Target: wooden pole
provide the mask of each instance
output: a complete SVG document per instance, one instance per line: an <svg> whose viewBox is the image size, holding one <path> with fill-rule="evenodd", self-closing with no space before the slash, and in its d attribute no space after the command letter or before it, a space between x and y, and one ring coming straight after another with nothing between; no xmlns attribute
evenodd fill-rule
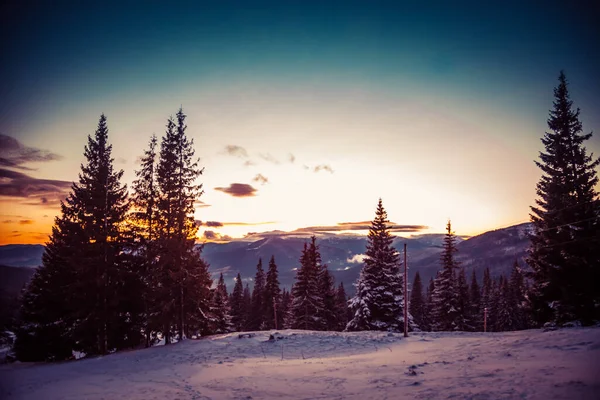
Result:
<svg viewBox="0 0 600 400"><path fill-rule="evenodd" d="M484 332L487 332L487 307L485 307L484 310Z"/></svg>
<svg viewBox="0 0 600 400"><path fill-rule="evenodd" d="M408 337L408 296L407 283L408 279L407 270L407 245L408 244L404 243L404 337Z"/></svg>

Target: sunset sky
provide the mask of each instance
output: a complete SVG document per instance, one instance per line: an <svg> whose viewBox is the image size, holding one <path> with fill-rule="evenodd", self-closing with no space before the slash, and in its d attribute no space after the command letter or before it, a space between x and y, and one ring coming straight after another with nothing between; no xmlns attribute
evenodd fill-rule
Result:
<svg viewBox="0 0 600 400"><path fill-rule="evenodd" d="M485 2L367 2L241 2L215 1L181 3L120 1L113 5L58 2L52 6L34 6L11 0L1 8L0 155L0 243L45 243L61 200L77 176L88 134L93 134L101 113L106 113L116 166L125 170L124 182L129 184L152 132L162 137L167 119L182 106L188 117L188 134L193 138L205 172L201 178L205 191L195 217L206 222L200 229L199 238L243 237L250 232L331 230L343 232L364 228L364 224L340 225L371 220L380 196L396 229L417 233L442 232L449 217L458 234L470 235L527 221L540 172L535 165L560 69L565 69L575 105L580 107L584 131L600 132L599 13L592 2L545 2L544 8L511 1L492 6ZM587 143L588 150L600 155L600 134Z"/></svg>

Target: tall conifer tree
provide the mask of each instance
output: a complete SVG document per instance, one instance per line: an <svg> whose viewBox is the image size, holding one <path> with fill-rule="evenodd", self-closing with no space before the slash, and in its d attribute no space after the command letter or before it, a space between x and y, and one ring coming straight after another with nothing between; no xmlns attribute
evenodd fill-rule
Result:
<svg viewBox="0 0 600 400"><path fill-rule="evenodd" d="M248 329L251 330L261 330L264 317L264 300L265 280L265 276L262 264L262 258L260 258L256 267L256 271L252 293L252 297L250 311L250 319Z"/></svg>
<svg viewBox="0 0 600 400"><path fill-rule="evenodd" d="M447 232L444 239L443 249L441 257L441 270L436 278L435 289L433 296L434 308L433 312L435 317L434 329L440 331L450 331L459 329L458 314L458 298L456 270L458 266L455 260L456 246L456 239L451 227L451 221L447 222Z"/></svg>
<svg viewBox="0 0 600 400"><path fill-rule="evenodd" d="M269 262L269 267L267 272L264 292L263 297L263 323L262 328L267 330L274 329L277 325L277 328L281 329L284 315L279 308L277 311L277 324L275 324L275 307L280 308L281 298L281 291L278 276L278 271L274 256L272 256Z"/></svg>
<svg viewBox="0 0 600 400"><path fill-rule="evenodd" d="M534 283L531 294L534 316L538 324L550 321L560 323L577 319L587 325L600 318L600 288L597 283L600 279L600 202L595 188L598 182L597 170L600 160L587 152L583 144L592 137L592 133L584 134L579 118L580 110L574 107L568 91L566 75L561 71L558 85L554 90L554 100L548 123L549 130L541 140L545 148L536 164L542 171L542 176L536 187L538 198L535 206L531 207L531 219L534 226L528 262L533 271L532 276Z"/></svg>

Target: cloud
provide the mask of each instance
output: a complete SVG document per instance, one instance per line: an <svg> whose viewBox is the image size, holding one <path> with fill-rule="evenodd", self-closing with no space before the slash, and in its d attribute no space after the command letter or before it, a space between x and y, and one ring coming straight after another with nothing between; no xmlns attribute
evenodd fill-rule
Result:
<svg viewBox="0 0 600 400"><path fill-rule="evenodd" d="M229 145L225 146L224 152L228 155L237 157L241 158L245 158L249 157L247 151L243 147L235 145Z"/></svg>
<svg viewBox="0 0 600 400"><path fill-rule="evenodd" d="M314 167L314 172L317 173L321 171L325 171L329 172L333 174L334 172L334 171L331 166L330 166L326 164L322 164Z"/></svg>
<svg viewBox="0 0 600 400"><path fill-rule="evenodd" d="M208 241L217 242L227 242L232 240L231 236L226 235L222 235L218 233L211 230L205 230L203 233L203 238Z"/></svg>
<svg viewBox="0 0 600 400"><path fill-rule="evenodd" d="M20 220L19 223L21 225L26 225L33 224L34 222L33 220L27 219L23 219L25 220Z"/></svg>
<svg viewBox="0 0 600 400"><path fill-rule="evenodd" d="M291 152L288 156L288 159L290 163L294 163L296 159L296 158Z"/></svg>
<svg viewBox="0 0 600 400"><path fill-rule="evenodd" d="M215 187L214 189L221 192L226 193L234 197L254 197L257 190L249 184L236 183L232 183L227 187Z"/></svg>
<svg viewBox="0 0 600 400"><path fill-rule="evenodd" d="M211 205L204 202L205 201L200 200L196 200L194 203L194 206L197 208L202 208L211 207Z"/></svg>
<svg viewBox="0 0 600 400"><path fill-rule="evenodd" d="M258 155L264 160L270 162L274 164L280 164L280 161L273 156L269 153L263 154L265 153L262 153Z"/></svg>
<svg viewBox="0 0 600 400"><path fill-rule="evenodd" d="M22 164L33 162L45 162L54 161L62 159L62 156L48 151L26 146L11 136L0 134L0 166L5 167L23 170L33 170L33 169Z"/></svg>
<svg viewBox="0 0 600 400"><path fill-rule="evenodd" d="M364 231L369 230L372 221L365 221L363 222L345 222L330 226L314 226L299 228L292 231L286 231L276 230L264 232L250 232L244 237L247 239L271 237L283 237L292 236L299 237L311 236L315 234L322 235L342 235L347 234L343 231ZM428 228L427 226L421 225L403 225L391 223L387 226L390 228L390 232L417 232Z"/></svg>
<svg viewBox="0 0 600 400"><path fill-rule="evenodd" d="M250 226L263 225L274 224L277 223L273 221L261 222L252 223L250 222L228 222L210 221L206 221L196 220L196 225L200 227L201 226L211 227L215 228L227 226Z"/></svg>
<svg viewBox="0 0 600 400"><path fill-rule="evenodd" d="M3 220L2 223L5 224L11 224L15 222L12 220Z"/></svg>
<svg viewBox="0 0 600 400"><path fill-rule="evenodd" d="M23 173L2 168L0 168L0 196L4 197L19 198L28 200L22 204L35 205L44 205L51 206L58 205L60 201L66 198L73 182L55 180L34 178Z"/></svg>
<svg viewBox="0 0 600 400"><path fill-rule="evenodd" d="M246 160L248 161L245 161L243 165L247 167L250 166L255 166L256 164L256 163L250 160Z"/></svg>
<svg viewBox="0 0 600 400"><path fill-rule="evenodd" d="M126 159L122 157L119 157L115 159L115 163L118 164L127 164L127 159Z"/></svg>
<svg viewBox="0 0 600 400"><path fill-rule="evenodd" d="M262 184L260 185L264 185L268 183L268 178L267 178L263 175L259 173L251 180L254 182L258 182Z"/></svg>
<svg viewBox="0 0 600 400"><path fill-rule="evenodd" d="M349 257L346 261L349 263L362 263L364 259L367 256L364 254L356 254L350 258Z"/></svg>

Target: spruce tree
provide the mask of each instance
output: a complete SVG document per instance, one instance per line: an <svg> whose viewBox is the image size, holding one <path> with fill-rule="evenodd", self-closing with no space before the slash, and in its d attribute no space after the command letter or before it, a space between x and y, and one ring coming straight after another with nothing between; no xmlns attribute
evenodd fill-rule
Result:
<svg viewBox="0 0 600 400"><path fill-rule="evenodd" d="M350 317L348 305L348 298L342 281L336 291L336 304L337 324L335 330L341 331L345 329Z"/></svg>
<svg viewBox="0 0 600 400"><path fill-rule="evenodd" d="M156 258L157 254L155 244L158 212L157 208L158 188L156 183L157 145L157 137L153 134L141 160L140 169L135 171L136 177L132 185L132 191L130 199L131 209L128 217L130 254L142 287L139 294L142 302L144 311L142 328L146 341L146 347L150 346L152 342L156 340L156 333L161 330L160 322L156 317L158 313L154 289L157 284L156 279Z"/></svg>
<svg viewBox="0 0 600 400"><path fill-rule="evenodd" d="M238 273L230 300L231 314L231 318L233 329L238 332L243 330L244 326L244 313L245 307L243 303L243 293L244 289L240 274Z"/></svg>
<svg viewBox="0 0 600 400"><path fill-rule="evenodd" d="M567 321L580 320L584 325L600 319L600 288L597 283L600 279L600 202L595 188L598 182L597 168L600 163L600 158L594 159L593 155L588 153L583 143L591 138L592 133L584 134L579 118L580 110L574 108L568 90L565 74L561 71L558 85L554 90L554 100L548 123L549 130L541 140L545 148L536 164L542 171L542 176L536 187L538 198L535 206L531 206L533 230L527 263L532 269L533 285L531 295L534 318L540 324L547 322L563 323Z"/></svg>
<svg viewBox="0 0 600 400"><path fill-rule="evenodd" d="M433 294L435 290L435 283L433 277L432 277L427 288L426 303L426 311L424 317L424 322L425 326L420 329L427 331L431 331L433 325L435 321L435 316L433 312L434 309Z"/></svg>
<svg viewBox="0 0 600 400"><path fill-rule="evenodd" d="M456 282L457 298L457 324L456 329L460 331L474 331L472 312L472 308L470 300L470 294L465 272L463 267L460 271Z"/></svg>
<svg viewBox="0 0 600 400"><path fill-rule="evenodd" d="M475 270L472 271L470 290L470 298L471 310L470 314L472 319L472 323L474 331L482 331L482 322L480 313L481 305L481 291L476 277Z"/></svg>
<svg viewBox="0 0 600 400"><path fill-rule="evenodd" d="M259 258L259 262L257 264L251 303L249 324L248 329L251 330L261 330L264 317L264 301L265 279L264 271L262 267L262 258Z"/></svg>
<svg viewBox="0 0 600 400"><path fill-rule="evenodd" d="M221 272L216 288L212 292L212 333L226 333L231 331L231 321L230 310L227 291L223 275Z"/></svg>
<svg viewBox="0 0 600 400"><path fill-rule="evenodd" d="M427 311L425 302L426 300L423 296L423 291L421 279L419 272L417 271L413 282L410 300L409 309L415 323L420 329L425 330L426 328L426 324L425 320Z"/></svg>
<svg viewBox="0 0 600 400"><path fill-rule="evenodd" d="M289 292L285 287L282 292L281 300L281 304L279 309L282 316L282 322L281 329L287 329L291 328L293 317L292 319L291 309L292 299L290 291Z"/></svg>
<svg viewBox="0 0 600 400"><path fill-rule="evenodd" d="M516 330L527 329L529 326L530 309L529 302L527 295L527 288L525 282L524 274L517 260L515 260L508 284L510 295L509 299L513 312L512 316L514 321L512 326Z"/></svg>
<svg viewBox="0 0 600 400"><path fill-rule="evenodd" d="M490 274L489 267L484 270L481 292L481 304L479 312L479 316L482 326L482 331L484 327L488 331L490 331L491 324L490 323L490 317L492 309L493 301L493 282Z"/></svg>
<svg viewBox="0 0 600 400"><path fill-rule="evenodd" d="M194 142L186 136L186 116L181 108L176 115L177 123L171 117L167 123L166 132L162 139L157 172L157 185L160 191L158 206L160 223L156 241L159 254L156 278L160 283L160 291L157 295L160 309L160 319L166 338L166 344L170 342L171 330L176 324L179 340L185 338L185 320L190 319L198 326L205 326L207 321L201 322L206 316L206 308L202 311L197 308L184 307L186 303L205 306L209 303L210 298L196 298L209 295L212 281L205 272L206 264L200 259L200 255L195 248L197 229L194 216L194 203L202 193L202 185L195 182L204 170L198 166L199 159L194 158ZM196 315L186 315L187 311Z"/></svg>
<svg viewBox="0 0 600 400"><path fill-rule="evenodd" d="M323 329L324 323L322 316L324 307L320 284L320 276L322 269L320 252L316 243L316 239L313 235L310 244L305 243L300 259L300 266L297 271L296 280L292 289L292 304L291 308L292 320L292 327L295 329L318 330Z"/></svg>
<svg viewBox="0 0 600 400"><path fill-rule="evenodd" d="M43 264L37 272L25 295L22 316L24 327L18 340L24 339L35 343L39 340L47 340L47 344L39 347L39 354L28 354L30 359L64 359L68 353L67 349L83 351L87 354L105 354L111 350L137 345L140 341L139 310L132 294L136 278L124 251L126 244L123 233L123 225L128 209L126 186L119 183L124 171L113 171L112 147L108 142L108 129L105 116L101 115L95 134L88 137L85 153L86 163L82 165L78 182L73 184L71 193L61 205L61 215L56 218L52 236L43 257ZM50 337L41 338L46 331ZM17 349L22 348L22 343L17 343ZM48 313L44 317L38 313Z"/></svg>
<svg viewBox="0 0 600 400"><path fill-rule="evenodd" d="M351 331L364 330L393 330L398 331L403 329L404 320L403 309L403 279L400 273L400 265L398 252L392 245L393 238L388 225L387 214L383 207L381 199L379 199L375 217L371 224L368 236L367 248L365 253L364 264L356 285L356 293L349 303L354 316L349 322L346 329ZM409 313L409 320L412 324L412 318Z"/></svg>
<svg viewBox="0 0 600 400"><path fill-rule="evenodd" d="M456 277L457 262L455 261L456 245L456 239L454 233L451 228L451 221L447 222L447 232L444 239L443 249L441 257L441 264L442 268L436 278L435 287L435 291L433 295L434 309L435 320L434 329L440 331L451 331L459 329L458 296Z"/></svg>
<svg viewBox="0 0 600 400"><path fill-rule="evenodd" d="M329 271L326 265L323 265L321 271L319 279L320 281L320 289L323 300L323 307L321 315L323 323L323 329L329 331L335 331L338 326L338 308L335 284L334 278Z"/></svg>
<svg viewBox="0 0 600 400"><path fill-rule="evenodd" d="M243 324L242 331L250 330L251 320L252 300L251 291L247 282L243 292L242 312L243 316Z"/></svg>
<svg viewBox="0 0 600 400"><path fill-rule="evenodd" d="M278 271L274 256L272 256L269 263L269 268L266 277L266 282L263 297L263 322L262 329L268 330L278 328L282 328L283 318L284 314L280 311L281 293L280 284L278 278ZM275 323L275 309L277 306L277 323Z"/></svg>

